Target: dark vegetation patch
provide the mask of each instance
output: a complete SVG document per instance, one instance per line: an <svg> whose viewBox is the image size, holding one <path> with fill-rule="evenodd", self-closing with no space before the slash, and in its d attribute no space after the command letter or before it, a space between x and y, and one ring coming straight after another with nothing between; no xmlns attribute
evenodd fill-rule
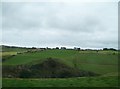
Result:
<svg viewBox="0 0 120 89"><path fill-rule="evenodd" d="M48 58L48 59L44 61L41 63L36 64L31 66L26 65L10 66L3 66L3 77L16 78L63 78L76 77L93 76L97 76L98 74L88 71L80 70L78 68L74 68L70 67L67 65L61 62L60 60L56 59Z"/></svg>

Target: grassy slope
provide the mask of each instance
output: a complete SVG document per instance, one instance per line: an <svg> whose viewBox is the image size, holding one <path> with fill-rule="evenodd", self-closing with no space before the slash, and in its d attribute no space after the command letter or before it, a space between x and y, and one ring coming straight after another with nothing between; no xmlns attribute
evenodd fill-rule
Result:
<svg viewBox="0 0 120 89"><path fill-rule="evenodd" d="M5 62L4 61L4 65L13 65L13 66L21 64L29 64L31 65L35 63L43 61L44 59L49 57L61 59L63 62L71 66L75 66L73 64L73 62L76 62L78 67L81 69L93 71L97 73L99 73L103 75L105 77L95 77L87 78L89 77L78 78L60 79L13 79L15 78L10 79L4 78L3 81L3 87L56 87L54 86L61 87L73 87L71 86L80 87L85 87L83 86L90 87L110 87L117 86L117 77L115 77L117 74L117 70L118 56L117 54L113 55L114 51L99 51L99 53L98 53L95 51L83 51L67 50L47 50L45 51L33 53L18 54L18 55L13 57ZM12 53L10 52L16 52L14 51L10 51L10 49L8 55ZM109 76L113 76L114 74L114 77L111 77Z"/></svg>
<svg viewBox="0 0 120 89"><path fill-rule="evenodd" d="M45 50L47 51L42 51L41 53L41 51L33 53L28 53L20 54L16 56L5 62L5 64L11 65L10 64L12 65L25 64L38 60L38 61L44 59L51 57L53 58L64 59L73 59L70 57L73 57L76 52L76 51L69 50L71 51L63 50Z"/></svg>
<svg viewBox="0 0 120 89"><path fill-rule="evenodd" d="M14 65L25 64L29 64L34 65L32 64L37 63L43 61L45 59L50 57L55 58L61 59L61 61L70 66L74 67L74 62L76 62L78 68L86 70L94 71L94 72L102 74L106 73L115 72L117 71L117 64L118 58L117 54L113 55L111 52L109 53L104 52L96 53L96 51L83 51L67 50L48 50L44 51L41 51L33 53L29 53L19 54L18 55L11 58L3 63L3 65Z"/></svg>
<svg viewBox="0 0 120 89"><path fill-rule="evenodd" d="M112 65L116 65L117 63L117 56L118 58L117 54L113 55L114 54L110 54L96 53L97 52L92 53L90 52L88 53L80 51L70 50L48 50L44 51L41 51L33 53L29 53L19 54L9 60L4 63L8 64L6 63L13 65L23 64L27 64L28 63L36 60L45 59L50 57L54 58L63 59L69 61L67 60L72 61L74 59L76 59L76 61L81 61L79 62L86 63L95 64L95 63L99 64ZM18 62L19 61L21 62Z"/></svg>
<svg viewBox="0 0 120 89"><path fill-rule="evenodd" d="M18 51L19 52L24 52L28 50L29 49L23 48L17 48L19 47L12 48L8 46L1 46L0 44L0 55L1 53L0 57L8 57L12 55L16 55Z"/></svg>
<svg viewBox="0 0 120 89"><path fill-rule="evenodd" d="M0 46L0 49L2 49L2 51L7 52L22 52L28 50L24 48L19 48L17 47L13 48L4 46Z"/></svg>
<svg viewBox="0 0 120 89"><path fill-rule="evenodd" d="M58 79L55 78L51 79L53 78L47 79L3 79L3 87L29 87L27 86L32 87L116 87L118 86L118 82L117 84L118 80L117 77L88 77L90 78L86 77L81 77L83 78L68 78L68 79L66 78L62 79L58 78Z"/></svg>

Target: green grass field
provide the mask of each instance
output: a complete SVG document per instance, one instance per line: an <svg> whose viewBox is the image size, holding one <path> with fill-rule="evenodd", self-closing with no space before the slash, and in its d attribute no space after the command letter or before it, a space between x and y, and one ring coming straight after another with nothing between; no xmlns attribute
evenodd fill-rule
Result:
<svg viewBox="0 0 120 89"><path fill-rule="evenodd" d="M68 50L47 50L43 51L39 51L34 53L29 53L19 54L13 57L8 60L7 60L2 64L5 65L14 65L12 66L23 64L28 64L32 65L45 60L45 59L50 57L58 59L60 59L60 60L68 65L73 67L74 65L73 61L77 63L77 67L81 69L83 69L93 71L97 73L106 73L115 72L117 71L117 67L118 63L117 65L118 58L117 53L113 55L111 52L109 54L105 54L100 52L101 53L97 53L94 51L90 52L92 51L86 52L82 51Z"/></svg>
<svg viewBox="0 0 120 89"><path fill-rule="evenodd" d="M89 77L85 78L87 77L84 77L80 78L65 78L63 79L59 78L55 79L57 78L51 78L47 79L49 78L44 79L40 78L42 79L6 79L8 78L4 79L3 80L3 87L29 87L27 86L32 87L118 87L118 78L116 77Z"/></svg>
<svg viewBox="0 0 120 89"><path fill-rule="evenodd" d="M74 63L76 63L77 68L85 70L94 72L102 75L98 77L88 77L70 78L65 78L63 79L57 78L51 79L53 78L40 79L42 78L34 79L30 78L32 79L7 78L3 78L3 87L42 87L81 87L85 87L83 86L90 87L117 87L118 81L117 82L118 70L118 55L117 51L103 51L101 50L97 52L98 51L85 51L67 50L55 50L57 49L52 50L48 50L33 52L24 53L20 54L16 54L17 53L16 52L10 49L7 49L7 51L2 53L2 56L6 56L15 55L13 54L17 55L10 58L3 62L3 66L6 65L14 66L21 65L32 65L43 62L46 58L51 58L60 59L61 61L62 62L69 66L74 67ZM17 52L21 52L20 48ZM4 50L6 50L5 48Z"/></svg>

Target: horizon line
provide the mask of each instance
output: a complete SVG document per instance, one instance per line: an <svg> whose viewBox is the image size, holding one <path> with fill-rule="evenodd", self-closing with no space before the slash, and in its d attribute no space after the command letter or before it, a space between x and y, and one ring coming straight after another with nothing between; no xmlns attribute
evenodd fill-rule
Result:
<svg viewBox="0 0 120 89"><path fill-rule="evenodd" d="M0 46L9 46L13 47L11 46L16 47L20 47L25 48L23 47L28 48L34 48L32 47L37 48L54 48L58 47L59 48L64 47L68 49L80 48L81 49L101 49L106 48L111 49L109 48L118 49L120 48L110 47L104 47L98 48L90 47L86 47L74 46L69 47L67 46L53 46L55 47L46 46L42 47L41 45L41 47L35 46L28 46L16 45L3 44L0 44Z"/></svg>

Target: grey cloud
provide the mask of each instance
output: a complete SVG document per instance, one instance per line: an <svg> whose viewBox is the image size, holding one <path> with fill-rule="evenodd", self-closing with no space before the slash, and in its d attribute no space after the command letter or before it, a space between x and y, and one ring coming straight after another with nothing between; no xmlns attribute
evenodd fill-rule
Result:
<svg viewBox="0 0 120 89"><path fill-rule="evenodd" d="M110 46L117 47L117 21L116 23L117 17L116 11L117 4L105 3L87 3L81 4L59 3L51 2L53 3L46 2L48 3L43 2L45 3L4 3L3 5L2 12L3 21L2 19L3 31L3 43L7 44L33 46L67 46L74 47L72 46L91 47L96 47L96 48L108 46L112 47Z"/></svg>
<svg viewBox="0 0 120 89"><path fill-rule="evenodd" d="M53 28L58 28L62 30L77 31L88 31L95 30L96 25L100 26L98 25L100 24L99 22L96 18L95 20L93 16L92 18L93 18L92 20L90 16L88 16L84 17L84 19L80 17L80 16L76 14L78 13L74 13L71 15L68 14L70 13L66 13L64 14L65 11L60 9L62 8L61 7L65 5L53 4L48 5L50 4L45 4L45 6L36 6L35 7L36 3L31 5L27 4L29 6L27 6L23 3L24 4L19 3L15 4L16 3L11 3L9 4L3 4L3 28L10 28L25 29L38 28L44 27ZM71 12L68 7L68 12ZM88 18L90 19L85 19ZM64 9L63 7L62 9ZM9 7L11 8L8 8Z"/></svg>
<svg viewBox="0 0 120 89"><path fill-rule="evenodd" d="M74 18L71 17L69 18L65 18L65 22L63 18L63 20L56 18L55 17L55 21L53 21L49 19L48 22L49 27L56 28L60 28L62 30L66 30L76 32L91 32L95 31L97 26L101 27L100 26L102 25L98 22L100 21L97 21L97 20L92 17L89 18L93 18L92 20L88 19L75 18L73 17ZM57 19L59 20L56 20Z"/></svg>

